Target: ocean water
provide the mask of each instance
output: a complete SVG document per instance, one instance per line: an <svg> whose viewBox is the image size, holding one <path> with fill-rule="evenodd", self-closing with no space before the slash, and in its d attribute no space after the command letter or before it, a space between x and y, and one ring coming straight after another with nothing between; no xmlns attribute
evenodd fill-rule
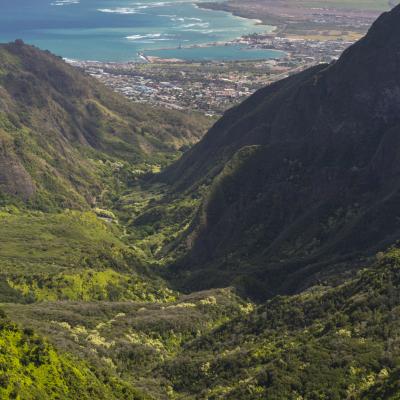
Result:
<svg viewBox="0 0 400 400"><path fill-rule="evenodd" d="M217 60L224 61L247 60L255 60L277 58L281 57L284 53L273 50L260 50L250 49L243 45L237 44L232 45L220 45L209 47L195 47L191 48L150 50L146 52L146 55L153 56L157 56L163 58L176 58L185 60L202 61L210 61Z"/></svg>
<svg viewBox="0 0 400 400"><path fill-rule="evenodd" d="M280 53L267 50L246 50L239 46L224 46L185 49L186 46L197 45L230 40L245 34L267 31L273 27L257 25L255 21L243 19L224 12L200 9L192 2L184 0L169 0L165 1L143 0L134 1L130 0L0 0L0 42L12 41L18 38L66 58L85 60L110 61L129 61L138 60L138 51L155 56L202 60L215 59L259 59L277 57Z"/></svg>

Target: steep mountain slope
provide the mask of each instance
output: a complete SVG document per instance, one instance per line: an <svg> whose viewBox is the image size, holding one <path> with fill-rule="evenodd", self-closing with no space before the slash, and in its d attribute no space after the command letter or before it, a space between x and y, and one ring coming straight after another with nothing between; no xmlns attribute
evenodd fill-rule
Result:
<svg viewBox="0 0 400 400"><path fill-rule="evenodd" d="M123 181L124 168L148 171L154 166L164 165L177 156L181 147L193 144L201 137L208 122L204 117L159 109L154 109L141 105L134 104L107 89L92 78L66 64L62 59L17 41L14 43L0 46L0 196L15 196L38 207L80 207L94 203L105 187L104 181L116 171Z"/></svg>
<svg viewBox="0 0 400 400"><path fill-rule="evenodd" d="M126 232L113 212L121 194L141 176L169 163L181 154L180 147L191 145L200 138L209 120L198 115L189 115L135 104L114 93L95 80L67 64L58 57L18 41L0 47L0 301L28 302L50 300L146 300L163 301L174 300L175 296L159 279L138 273L146 257L126 239Z"/></svg>
<svg viewBox="0 0 400 400"><path fill-rule="evenodd" d="M177 193L191 194L202 189L203 185L210 185L210 190L190 228L182 238L189 248L189 256L177 266L185 271L182 286L192 289L233 284L249 288L248 293L264 298L279 293L291 293L321 279L330 272L327 266L370 254L394 241L400 234L399 216L400 86L400 6L381 16L372 27L366 37L348 49L336 63L317 66L260 90L241 105L230 110L208 133L203 140L164 173L162 177L174 184Z"/></svg>

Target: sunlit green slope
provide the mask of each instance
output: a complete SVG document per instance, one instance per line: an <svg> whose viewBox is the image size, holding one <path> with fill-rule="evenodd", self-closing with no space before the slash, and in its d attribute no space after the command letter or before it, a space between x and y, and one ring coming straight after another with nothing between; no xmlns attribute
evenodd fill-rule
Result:
<svg viewBox="0 0 400 400"><path fill-rule="evenodd" d="M180 147L187 147L198 141L209 123L207 118L197 115L152 108L148 106L133 103L108 89L93 78L70 66L58 57L18 42L0 46L0 198L6 196L16 197L44 210L59 207L83 207L101 201L105 189L113 191L139 174L158 169L178 156Z"/></svg>
<svg viewBox="0 0 400 400"><path fill-rule="evenodd" d="M112 373L104 369L95 371L84 361L59 352L45 340L37 335L30 329L22 329L7 320L3 314L0 317L0 399L38 400L49 399L69 400L84 399L102 399L107 400L111 399L142 400L148 398L132 388L132 386L120 380Z"/></svg>

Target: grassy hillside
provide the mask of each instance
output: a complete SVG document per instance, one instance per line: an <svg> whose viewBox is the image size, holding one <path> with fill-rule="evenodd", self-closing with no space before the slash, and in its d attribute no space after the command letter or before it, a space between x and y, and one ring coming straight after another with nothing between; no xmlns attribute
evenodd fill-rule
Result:
<svg viewBox="0 0 400 400"><path fill-rule="evenodd" d="M104 189L117 191L140 174L157 170L179 156L181 148L190 146L199 140L208 125L208 119L203 116L151 108L147 106L135 104L109 90L92 78L65 63L60 58L19 42L0 46L0 199L9 196L16 197L44 210L59 207L82 207L100 202Z"/></svg>
<svg viewBox="0 0 400 400"><path fill-rule="evenodd" d="M152 274L146 272L145 264L147 260L139 249L124 240L124 230L115 222L98 216L93 212L66 211L52 214L36 211L20 210L14 207L0 209L0 282L1 288L0 301L12 301L25 302L52 300L125 300L148 301L173 301L177 295L167 288L164 283Z"/></svg>

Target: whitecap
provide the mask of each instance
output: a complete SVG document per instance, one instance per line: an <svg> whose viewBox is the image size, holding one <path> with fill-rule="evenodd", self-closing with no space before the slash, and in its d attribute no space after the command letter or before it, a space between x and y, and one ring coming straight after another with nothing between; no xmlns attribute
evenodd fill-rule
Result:
<svg viewBox="0 0 400 400"><path fill-rule="evenodd" d="M201 34L210 34L218 32L218 30L214 30L210 29L211 30L197 29L182 29L182 32L193 32Z"/></svg>
<svg viewBox="0 0 400 400"><path fill-rule="evenodd" d="M97 11L105 13L127 14L138 14L139 12L137 8L122 7L119 7L115 8L110 8L98 9Z"/></svg>
<svg viewBox="0 0 400 400"><path fill-rule="evenodd" d="M133 41L139 41L143 39L155 41L161 41L172 40L170 39L176 36L174 35L168 34L154 33L152 34L136 34L125 37L127 39Z"/></svg>
<svg viewBox="0 0 400 400"><path fill-rule="evenodd" d="M105 13L129 14L138 14L142 13L139 11L145 10L151 8L163 7L171 5L173 3L167 2L159 2L143 3L139 2L133 4L133 7L125 7L105 8L97 9L97 11ZM78 0L55 0L58 1L80 1Z"/></svg>
<svg viewBox="0 0 400 400"><path fill-rule="evenodd" d="M204 23L196 23L186 24L179 27L182 28L191 28L196 27L203 28L207 28L211 25L210 24L206 22Z"/></svg>
<svg viewBox="0 0 400 400"><path fill-rule="evenodd" d="M50 5L55 6L65 6L69 5L78 4L80 3L80 0L55 0L54 2L50 3Z"/></svg>

